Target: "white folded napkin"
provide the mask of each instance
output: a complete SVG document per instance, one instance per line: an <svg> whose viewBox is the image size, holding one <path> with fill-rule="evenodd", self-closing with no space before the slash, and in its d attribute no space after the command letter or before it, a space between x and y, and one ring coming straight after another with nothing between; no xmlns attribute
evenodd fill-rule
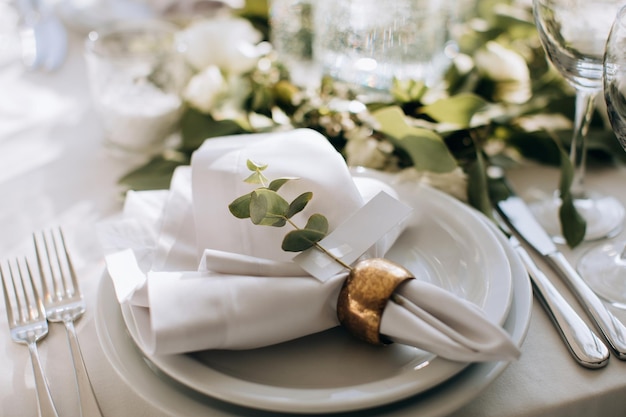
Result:
<svg viewBox="0 0 626 417"><path fill-rule="evenodd" d="M312 213L321 213L328 217L331 231L380 190L395 194L388 185L372 179L352 178L342 158L322 136L311 130L303 129L281 133L237 136L207 140L193 157L191 166L177 169L169 191L129 192L122 217L101 226L101 239L108 253L106 262L119 301L130 305L143 349L149 353L168 354L210 349L248 349L279 343L337 326L336 307L338 294L347 273L337 274L324 283L307 274L290 259L295 255L279 249L286 229L252 225L250 221L235 218L227 209L231 201L256 187L242 181L249 174L245 162L249 159L268 164L265 174L272 179L285 176L301 178L280 188L288 201L301 192L313 191L314 197L300 217L305 218ZM381 333L396 342L412 345L450 359L465 362L514 359L519 356L519 350L497 323L491 323L475 305L431 284L414 279L399 287L397 294L405 299L401 306L390 301L382 316ZM402 230L398 228L375 244L364 256L383 256Z"/></svg>

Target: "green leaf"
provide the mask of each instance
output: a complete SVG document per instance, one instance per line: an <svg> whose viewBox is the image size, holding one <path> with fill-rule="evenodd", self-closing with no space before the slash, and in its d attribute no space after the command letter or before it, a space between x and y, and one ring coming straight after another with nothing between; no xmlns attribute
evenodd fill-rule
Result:
<svg viewBox="0 0 626 417"><path fill-rule="evenodd" d="M261 171L265 170L268 166L268 164L263 164L257 163L249 159L245 162L247 167L250 171Z"/></svg>
<svg viewBox="0 0 626 417"><path fill-rule="evenodd" d="M254 184L258 184L262 185L266 184L268 180L260 171L256 171L251 174L246 178L244 180L245 183Z"/></svg>
<svg viewBox="0 0 626 417"><path fill-rule="evenodd" d="M313 196L313 192L306 192L301 194L292 201L289 206L289 207L285 217L290 218L304 209Z"/></svg>
<svg viewBox="0 0 626 417"><path fill-rule="evenodd" d="M492 217L492 206L489 194L489 187L484 158L481 152L477 150L475 162L469 166L468 171L469 178L468 185L468 196L470 204L488 217Z"/></svg>
<svg viewBox="0 0 626 417"><path fill-rule="evenodd" d="M471 93L461 93L448 98L444 98L422 108L421 112L442 123L449 123L457 125L461 129L470 127L470 123L473 115L487 107L488 103L480 97Z"/></svg>
<svg viewBox="0 0 626 417"><path fill-rule="evenodd" d="M565 131L554 131L549 134L543 131L533 132L528 132L518 129L509 129L509 136L507 140L510 145L518 149L526 158L535 160L541 163L556 166L560 165L561 157L560 152L554 140L555 135L563 141L571 137L571 130Z"/></svg>
<svg viewBox="0 0 626 417"><path fill-rule="evenodd" d="M578 212L575 207L573 197L570 190L574 177L574 169L568 155L562 147L559 147L561 154L561 176L559 188L562 203L559 212L559 217L561 224L563 235L569 247L573 248L580 244L583 240L586 232L586 221Z"/></svg>
<svg viewBox="0 0 626 417"><path fill-rule="evenodd" d="M277 191L288 181L297 179L297 177L285 177L277 179L276 179L270 182L269 186L268 187L270 190Z"/></svg>
<svg viewBox="0 0 626 417"><path fill-rule="evenodd" d="M261 188L252 192L250 204L250 218L254 224L278 227L284 226L286 222L286 214L289 208L289 203L281 196L272 190Z"/></svg>
<svg viewBox="0 0 626 417"><path fill-rule="evenodd" d="M325 234L315 230L307 229L300 229L289 232L284 238L281 246L284 251L293 252L300 252L310 248L326 236Z"/></svg>
<svg viewBox="0 0 626 417"><path fill-rule="evenodd" d="M228 207L230 212L236 217L241 219L250 218L250 204L252 197L252 193L250 193L239 197L232 202Z"/></svg>
<svg viewBox="0 0 626 417"><path fill-rule="evenodd" d="M325 235L328 233L329 226L328 221L326 217L317 213L310 216L305 226L305 229L317 231Z"/></svg>
<svg viewBox="0 0 626 417"><path fill-rule="evenodd" d="M413 80L402 80L394 79L390 92L395 101L403 103L418 102L428 90L427 86L423 81Z"/></svg>
<svg viewBox="0 0 626 417"><path fill-rule="evenodd" d="M260 164L248 159L246 162L247 169L253 173L243 180L245 182L251 184L259 184L265 186L269 180L264 176L262 172L268 167L268 164Z"/></svg>
<svg viewBox="0 0 626 417"><path fill-rule="evenodd" d="M394 145L402 148L407 152L417 170L441 173L449 172L455 169L458 164L443 140L436 132L423 128L408 125L404 113L401 108L395 106L391 106L379 110L373 113L373 115L380 125L380 131L389 137L389 139Z"/></svg>
<svg viewBox="0 0 626 417"><path fill-rule="evenodd" d="M181 150L190 153L196 150L206 139L211 138L239 134L248 132L239 124L233 120L225 120L219 121L214 119L210 116L191 108L186 109L181 118L180 127L182 139Z"/></svg>
<svg viewBox="0 0 626 417"><path fill-rule="evenodd" d="M118 180L118 183L128 189L135 190L151 190L168 189L170 184L173 173L177 166L186 165L190 162L187 157L179 154L179 158L167 158L163 156L158 156L154 158L146 164L128 173Z"/></svg>

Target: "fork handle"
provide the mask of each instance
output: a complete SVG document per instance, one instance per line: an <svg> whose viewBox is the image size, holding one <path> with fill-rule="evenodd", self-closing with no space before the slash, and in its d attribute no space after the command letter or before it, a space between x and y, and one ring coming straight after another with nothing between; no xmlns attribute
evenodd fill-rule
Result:
<svg viewBox="0 0 626 417"><path fill-rule="evenodd" d="M39 417L58 417L58 414L53 402L52 398L43 370L35 342L33 342L28 344L29 351L35 379L36 392L39 408Z"/></svg>
<svg viewBox="0 0 626 417"><path fill-rule="evenodd" d="M77 384L81 408L81 417L102 417L102 413L91 384L85 364L82 355L78 339L73 322L70 320L65 320L64 322L67 332L68 340L74 365Z"/></svg>

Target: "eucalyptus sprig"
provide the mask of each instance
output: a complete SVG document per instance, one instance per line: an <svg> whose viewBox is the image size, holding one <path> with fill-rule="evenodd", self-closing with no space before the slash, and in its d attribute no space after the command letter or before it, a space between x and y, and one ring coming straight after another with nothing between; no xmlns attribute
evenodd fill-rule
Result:
<svg viewBox="0 0 626 417"><path fill-rule="evenodd" d="M289 202L277 192L287 182L299 179L295 177L282 177L271 181L262 173L269 165L257 163L248 159L246 163L248 169L253 172L243 181L252 184L258 184L262 186L249 193L239 197L229 204L229 210L236 217L242 219L250 218L253 224L265 226L282 227L289 223L294 229L286 234L280 247L286 252L301 252L314 246L350 271L351 267L340 260L318 243L328 234L328 219L323 215L318 213L312 214L302 228L293 222L292 218L306 207L313 196L313 192L305 192L297 196L293 201Z"/></svg>

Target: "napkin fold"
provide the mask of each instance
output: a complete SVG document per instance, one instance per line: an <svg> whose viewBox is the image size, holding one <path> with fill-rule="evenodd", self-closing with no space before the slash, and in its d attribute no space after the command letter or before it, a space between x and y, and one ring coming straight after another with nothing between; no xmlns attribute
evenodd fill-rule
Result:
<svg viewBox="0 0 626 417"><path fill-rule="evenodd" d="M283 342L338 326L336 310L337 297L348 272L338 274L323 282L309 275L290 259L295 255L280 249L286 229L253 225L250 221L235 218L228 210L228 203L257 187L243 182L250 173L245 164L248 159L269 164L264 173L268 178L299 177L284 185L279 192L289 201L304 191L313 191L314 198L294 222L301 225L311 213L322 213L328 218L331 231L380 191L395 195L392 187L373 179L352 177L343 159L322 135L307 128L282 133L242 135L207 140L193 156L191 166L177 168L168 191L129 192L121 217L102 224L100 228L101 241L107 252L106 262L119 302L128 304L139 335L141 349L152 354L168 354L210 349L250 349ZM403 303L388 302L381 319L381 333L396 342L414 346L452 360L467 362L515 359L519 356L519 350L500 326L489 321L477 306L434 285L414 279L400 286L395 292ZM399 226L365 252L364 257L382 257L403 230Z"/></svg>

